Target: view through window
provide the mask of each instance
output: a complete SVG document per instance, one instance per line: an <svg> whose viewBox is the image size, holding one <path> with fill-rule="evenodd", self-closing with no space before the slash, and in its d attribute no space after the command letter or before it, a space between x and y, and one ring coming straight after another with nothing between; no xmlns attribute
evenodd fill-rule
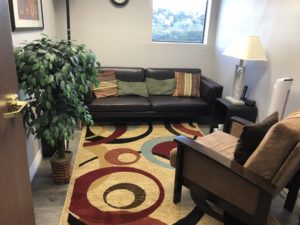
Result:
<svg viewBox="0 0 300 225"><path fill-rule="evenodd" d="M203 43L204 37L207 4L208 0L153 0L152 30L152 41L157 42L173 42L196 43Z"/></svg>

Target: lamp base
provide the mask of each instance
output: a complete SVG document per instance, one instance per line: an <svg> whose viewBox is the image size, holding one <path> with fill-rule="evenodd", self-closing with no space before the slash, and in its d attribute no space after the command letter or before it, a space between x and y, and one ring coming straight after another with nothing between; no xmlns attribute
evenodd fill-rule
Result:
<svg viewBox="0 0 300 225"><path fill-rule="evenodd" d="M235 105L243 105L246 103L243 101L238 99L234 99L234 98L230 96L226 96L225 99L229 101L231 103Z"/></svg>

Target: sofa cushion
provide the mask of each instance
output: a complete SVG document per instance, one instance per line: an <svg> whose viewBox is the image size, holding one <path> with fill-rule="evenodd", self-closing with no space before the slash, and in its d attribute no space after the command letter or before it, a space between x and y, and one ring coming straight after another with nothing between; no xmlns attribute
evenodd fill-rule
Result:
<svg viewBox="0 0 300 225"><path fill-rule="evenodd" d="M119 96L134 95L146 97L148 97L147 86L146 87L146 82L128 82L117 80L117 88L118 94Z"/></svg>
<svg viewBox="0 0 300 225"><path fill-rule="evenodd" d="M175 71L179 72L197 74L201 74L201 69L195 68L147 68L145 71L146 78L159 79L159 80L175 78Z"/></svg>
<svg viewBox="0 0 300 225"><path fill-rule="evenodd" d="M149 96L150 95L169 95L169 96L173 95L175 88L175 80L174 78L161 80L149 78L146 78L146 82Z"/></svg>
<svg viewBox="0 0 300 225"><path fill-rule="evenodd" d="M259 123L247 126L244 126L234 153L234 157L235 161L236 161L242 165L244 165L247 160L250 156L255 150L258 146L268 131L274 124L278 122L278 112L275 112L269 116L261 122Z"/></svg>
<svg viewBox="0 0 300 225"><path fill-rule="evenodd" d="M245 168L247 168L253 172L259 175L267 180L272 180L273 178L280 169L288 156L292 152L295 147L300 141L300 110L299 110L291 114L281 121L272 126L262 141L254 152L245 163Z"/></svg>
<svg viewBox="0 0 300 225"><path fill-rule="evenodd" d="M107 71L111 71L111 70L115 71L116 76L117 80L125 81L130 82L144 82L145 80L145 71L143 68L135 67L130 68L128 67L101 67L100 70L100 72Z"/></svg>
<svg viewBox="0 0 300 225"><path fill-rule="evenodd" d="M205 101L200 98L190 97L184 97L164 96L150 96L149 99L152 105L152 109L155 111L162 111L166 112L175 111L199 111L197 112L211 110L211 106L206 103Z"/></svg>
<svg viewBox="0 0 300 225"><path fill-rule="evenodd" d="M234 151L237 144L237 140L239 139L227 133L219 131L217 131L201 137L198 137L195 141L217 152L225 157L231 159L231 161L234 157Z"/></svg>
<svg viewBox="0 0 300 225"><path fill-rule="evenodd" d="M117 82L116 78L115 73L114 71L107 71L99 73L98 73L97 77L100 83L98 87L94 87L93 90L93 92L96 98L101 98L111 96L117 96Z"/></svg>
<svg viewBox="0 0 300 225"><path fill-rule="evenodd" d="M118 96L116 97L111 97L95 99L88 107L90 111L99 112L126 112L145 111L150 111L151 107L150 103L146 97L134 96Z"/></svg>
<svg viewBox="0 0 300 225"><path fill-rule="evenodd" d="M237 142L237 138L231 135L224 132L217 131L201 137L198 137L196 140L198 143L217 152L225 157L231 159L232 161L233 157L234 149L235 149ZM170 153L170 163L172 167L176 167L176 165L177 149L173 149Z"/></svg>
<svg viewBox="0 0 300 225"><path fill-rule="evenodd" d="M200 74L195 74L179 72L175 72L176 86L173 96L177 96L196 97L200 97Z"/></svg>

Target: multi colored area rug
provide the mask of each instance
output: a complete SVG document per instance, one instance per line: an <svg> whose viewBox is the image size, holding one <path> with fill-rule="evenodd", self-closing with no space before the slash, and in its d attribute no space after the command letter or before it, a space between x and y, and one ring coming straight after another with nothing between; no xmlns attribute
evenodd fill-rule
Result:
<svg viewBox="0 0 300 225"><path fill-rule="evenodd" d="M172 203L175 169L169 165L169 154L172 149L176 148L176 144L173 140L176 135L185 135L193 138L204 135L196 123L150 123L146 124L116 125L101 125L84 128L79 146L71 180L62 215L60 225L115 225L119 224L128 225L165 225L174 224L185 217L185 224L217 225L222 224L206 215L199 221L196 214L195 205L190 197L189 191L184 188L181 202L177 204Z"/></svg>

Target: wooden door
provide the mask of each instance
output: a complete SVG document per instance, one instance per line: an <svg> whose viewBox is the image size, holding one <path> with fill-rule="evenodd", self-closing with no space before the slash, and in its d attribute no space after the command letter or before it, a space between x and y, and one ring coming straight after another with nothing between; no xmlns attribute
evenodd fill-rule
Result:
<svg viewBox="0 0 300 225"><path fill-rule="evenodd" d="M7 94L18 93L16 70L14 60L9 15L8 4L8 0L0 0L0 225L35 225L34 217L28 164L27 159L25 136L21 117L6 119L3 118L3 113L7 112L7 107L5 101L5 97Z"/></svg>

